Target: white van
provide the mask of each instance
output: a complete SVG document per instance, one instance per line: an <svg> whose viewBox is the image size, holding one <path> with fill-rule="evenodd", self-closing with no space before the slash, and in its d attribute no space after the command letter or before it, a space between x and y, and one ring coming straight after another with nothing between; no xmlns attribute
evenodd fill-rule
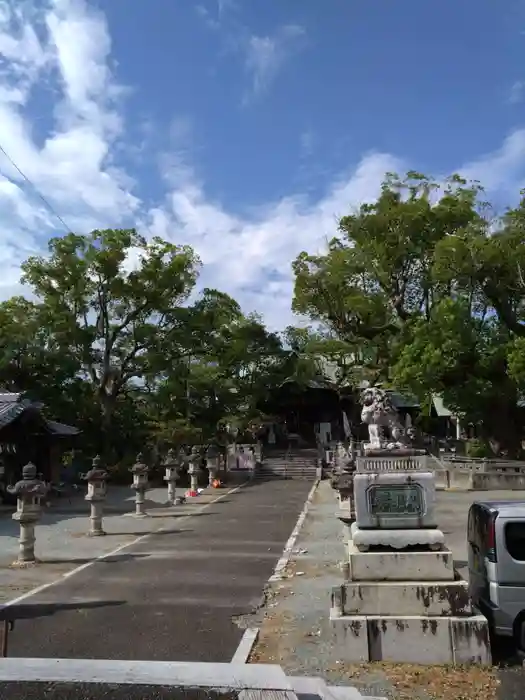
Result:
<svg viewBox="0 0 525 700"><path fill-rule="evenodd" d="M469 590L473 603L487 618L495 635L512 636L518 649L525 653L525 501L474 502L469 511L467 540L468 546Z"/></svg>

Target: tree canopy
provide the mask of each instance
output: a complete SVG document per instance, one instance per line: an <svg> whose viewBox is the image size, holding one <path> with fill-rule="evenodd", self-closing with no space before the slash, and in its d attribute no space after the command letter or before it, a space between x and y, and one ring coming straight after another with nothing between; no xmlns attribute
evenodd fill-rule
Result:
<svg viewBox="0 0 525 700"><path fill-rule="evenodd" d="M363 374L397 388L409 390L427 404L433 394L440 394L448 408L479 426L487 440L510 452L518 451L523 431L523 415L520 404L524 389L525 285L523 274L525 262L525 199L501 217L495 217L478 183L468 183L456 174L441 184L412 171L404 178L387 174L377 201L365 204L340 220L339 234L330 241L326 254L314 256L304 252L292 263L295 275L294 310L322 323L332 337L346 344L348 353Z"/></svg>
<svg viewBox="0 0 525 700"><path fill-rule="evenodd" d="M182 442L213 440L228 424L244 431L262 419L261 408L270 392L287 380L304 385L319 376L319 355L338 365L337 383L355 386L363 379L413 393L426 405L436 393L453 412L477 426L494 448L516 454L523 438L525 385L525 198L497 218L479 186L456 175L441 183L413 171L403 177L387 173L378 197L341 218L336 234L322 254L301 253L292 264L295 283L292 310L310 319L311 327L289 327L280 332L270 331L258 315L245 313L237 301L218 289L196 290L201 264L193 249L156 238L147 240L132 229L96 230L87 235L70 234L50 240L48 254L29 258L21 268L30 295L0 302L0 386L43 402L54 418L80 426L87 449L117 453Z"/></svg>

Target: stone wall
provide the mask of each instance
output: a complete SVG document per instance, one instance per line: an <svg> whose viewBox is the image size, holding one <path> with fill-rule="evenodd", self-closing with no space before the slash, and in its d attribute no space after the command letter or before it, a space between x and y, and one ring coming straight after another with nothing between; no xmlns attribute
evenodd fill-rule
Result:
<svg viewBox="0 0 525 700"><path fill-rule="evenodd" d="M498 490L525 490L525 463L518 461L496 461L440 461L436 460L434 472L436 479L436 486L440 489L473 490L479 491Z"/></svg>

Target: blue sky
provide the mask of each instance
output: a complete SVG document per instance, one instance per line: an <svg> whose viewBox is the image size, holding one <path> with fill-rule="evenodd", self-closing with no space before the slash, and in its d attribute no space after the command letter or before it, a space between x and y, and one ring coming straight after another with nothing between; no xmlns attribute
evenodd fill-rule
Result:
<svg viewBox="0 0 525 700"><path fill-rule="evenodd" d="M0 144L36 187L34 191L0 153L0 211L4 220L0 236L1 298L18 292L19 261L44 249L48 238L64 229L38 196L40 192L69 227L83 233L96 227L137 226L142 232L193 245L203 260L202 284L218 287L236 297L247 311L259 311L274 328L293 321L290 310L292 287L290 263L303 248L316 253L335 232L338 217L375 196L385 171L415 169L439 177L457 170L482 181L498 206L514 203L525 181L525 1L445 0L440 3L381 0L11 0L0 0Z"/></svg>

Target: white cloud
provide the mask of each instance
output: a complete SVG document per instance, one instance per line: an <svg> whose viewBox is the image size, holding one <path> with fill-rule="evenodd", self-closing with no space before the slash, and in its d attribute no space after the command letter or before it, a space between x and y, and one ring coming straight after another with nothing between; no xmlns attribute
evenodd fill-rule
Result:
<svg viewBox="0 0 525 700"><path fill-rule="evenodd" d="M524 97L525 89L525 81L519 80L515 81L511 87L508 100L512 104L518 104L522 102Z"/></svg>
<svg viewBox="0 0 525 700"><path fill-rule="evenodd" d="M43 9L40 1L33 6L15 0L11 3L0 2L0 142L41 193L72 228L79 232L140 221L145 233L193 245L205 263L201 284L218 287L238 298L245 311L260 311L272 327L282 327L292 320L290 305L292 290L291 262L301 250L319 251L336 232L338 218L363 202L376 197L385 171L403 171L412 165L388 153L371 153L337 179L327 183L325 194L314 200L301 193L289 195L240 216L212 199L194 173L195 138L190 118L175 118L169 134L170 148L161 161L166 190L157 206L148 210L134 193L136 186L128 174L119 169L115 159L122 146L128 149L122 106L123 88L116 84L111 69L111 43L104 17L81 0L49 0ZM47 235L53 235L60 229L58 222L10 163L0 153L0 207L3 217L0 244L0 296L5 298L18 291L19 262L45 247ZM490 188L516 196L524 174L525 130L518 130L509 136L498 150L460 168L468 176L481 179ZM287 56L272 41L252 44L254 72L266 86ZM35 137L42 115L28 114L28 99L35 80L56 90L55 105L45 117L49 125L47 136Z"/></svg>
<svg viewBox="0 0 525 700"><path fill-rule="evenodd" d="M129 179L113 165L110 153L121 128L118 110L121 89L113 81L108 67L110 40L103 16L92 10L81 0L50 0L44 4L3 0L0 8L0 144L31 182L26 181L4 156L0 154L0 198L3 216L3 233L0 245L0 259L5 260L2 283L14 276L19 260L42 248L42 233L63 232L63 227L40 198L41 194L72 228L82 232L101 225L116 225L136 210L140 201L129 190ZM28 101L37 80L41 89L47 87L54 109L48 114L28 114ZM44 138L36 139L35 134L45 120L52 124ZM62 90L56 91L56 77Z"/></svg>
<svg viewBox="0 0 525 700"><path fill-rule="evenodd" d="M525 183L525 128L515 130L505 139L499 148L472 161L460 168L461 173L468 179L479 180L486 190L498 191L505 195L515 198Z"/></svg>
<svg viewBox="0 0 525 700"><path fill-rule="evenodd" d="M323 248L325 241L337 232L337 219L359 203L373 199L377 194L385 172L389 170L404 170L404 162L387 154L371 154L363 158L355 170L331 185L330 189L323 198L313 203L301 196L290 196L257 210L249 217L240 217L228 212L218 203L209 201L202 187L188 180L169 195L163 207L150 211L146 223L149 230L161 236L172 237L178 242L192 244L200 254L204 264L203 284L220 287L240 300L246 310L260 310L273 327L281 327L291 321L291 261L304 249L314 252Z"/></svg>
<svg viewBox="0 0 525 700"><path fill-rule="evenodd" d="M262 36L252 35L248 37L243 46L245 54L245 68L251 78L251 96L257 97L264 93L274 81L288 58L294 54L300 47L305 35L305 29L298 25L288 25L279 28L273 35L266 35Z"/></svg>
<svg viewBox="0 0 525 700"><path fill-rule="evenodd" d="M302 158L306 158L310 157L313 153L315 145L316 138L314 133L312 129L307 129L300 134L300 153Z"/></svg>

